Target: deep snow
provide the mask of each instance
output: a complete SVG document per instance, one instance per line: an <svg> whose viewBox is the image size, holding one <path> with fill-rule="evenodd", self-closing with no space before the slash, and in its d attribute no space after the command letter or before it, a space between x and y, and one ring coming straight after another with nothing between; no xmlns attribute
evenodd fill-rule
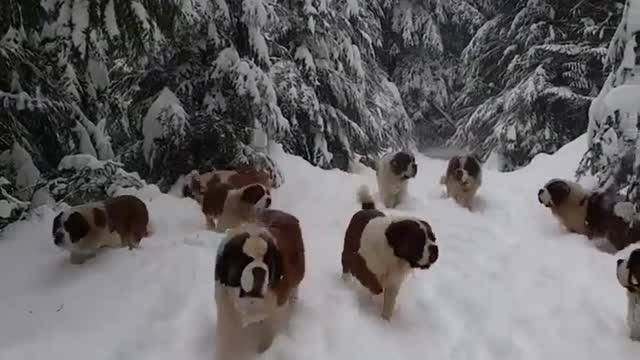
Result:
<svg viewBox="0 0 640 360"><path fill-rule="evenodd" d="M618 285L615 274L615 258L629 253L631 249L614 256L597 251L585 238L565 232L546 209L537 203L536 190L551 177L571 177L587 143L584 135L552 156L539 155L526 168L509 174L485 170L477 211L471 213L445 198L438 181L446 165L445 161L419 157L419 175L410 185L411 198L395 212L407 211L430 221L440 245L440 259L431 270L419 272L402 286L393 320L389 324L379 318L379 303L370 302L356 284L346 285L340 281L340 255L344 231L352 213L358 208L354 192L364 182L376 191L374 173L367 168L361 175L316 169L299 158L279 153L276 157L287 179L283 187L274 191L274 207L286 210L300 217L307 248L307 274L301 288L299 307L288 330L279 336L262 359L369 359L510 359L616 359L636 359L640 351L640 344L629 341L624 320L626 306L624 290ZM140 193L149 206L155 234L132 252L122 249L108 251L81 266L71 266L66 255L54 246L50 234L54 212L44 209L30 221L9 226L0 242L0 359L136 359L213 359L215 312L213 296L214 255L221 236L204 230L204 222L194 201L160 194L152 187Z"/></svg>

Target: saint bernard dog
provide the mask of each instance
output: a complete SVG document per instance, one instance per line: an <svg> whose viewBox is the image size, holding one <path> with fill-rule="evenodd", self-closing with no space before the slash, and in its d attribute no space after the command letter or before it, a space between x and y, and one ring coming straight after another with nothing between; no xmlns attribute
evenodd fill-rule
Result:
<svg viewBox="0 0 640 360"><path fill-rule="evenodd" d="M298 288L305 276L305 265L304 246L299 220L292 215L278 210L268 209L258 209L253 222L246 222L227 231L223 240L219 246L215 268L215 298L217 310L217 359L247 359L258 353L266 351L271 345L275 337L288 320L298 295Z"/></svg>
<svg viewBox="0 0 640 360"><path fill-rule="evenodd" d="M201 207L207 221L207 226L211 229L218 232L223 232L228 228L239 224L247 218L251 216L255 208L262 208L267 209L271 207L272 200L269 188L262 184L256 183L237 188L230 184L223 182L215 175L209 182L208 186L204 194Z"/></svg>
<svg viewBox="0 0 640 360"><path fill-rule="evenodd" d="M428 269L435 263L439 255L439 250L436 244L436 237L430 225L422 219L406 216L387 216L376 208L367 186L363 185L358 191L358 200L361 204L361 209L353 215L346 230L342 255L342 278L347 281L352 275L374 295L383 294L382 318L388 320L392 317L398 293L403 282L408 275L416 269Z"/></svg>
<svg viewBox="0 0 640 360"><path fill-rule="evenodd" d="M203 197L211 181L220 182L228 184L235 189L256 183L261 184L267 188L272 188L271 176L268 173L249 168L245 168L234 170L215 170L202 174L199 173L195 170L186 176L182 190L183 196L192 198L202 205Z"/></svg>
<svg viewBox="0 0 640 360"><path fill-rule="evenodd" d="M142 238L149 236L149 215L145 203L137 197L130 195L122 195L100 202L90 203L72 207L59 213L53 220L52 233L55 245L66 250L70 253L70 261L74 264L82 264L88 259L95 256L102 247L120 247L127 246L130 250L138 246Z"/></svg>
<svg viewBox="0 0 640 360"><path fill-rule="evenodd" d="M614 252L622 250L628 246L640 240L640 222L637 220L635 207L632 203L627 201L625 197L613 191L597 191L592 193L587 201L587 207L585 224L587 229L587 235L590 239L598 237L606 239L613 249L609 252Z"/></svg>
<svg viewBox="0 0 640 360"><path fill-rule="evenodd" d="M467 155L465 156L455 156L449 160L445 175L440 178L440 183L446 186L447 195L455 200L458 204L471 210L471 204L476 194L482 183L482 167L480 161L474 156Z"/></svg>
<svg viewBox="0 0 640 360"><path fill-rule="evenodd" d="M627 316L626 320L630 331L630 338L636 341L640 341L640 249L634 249L627 259L617 259L616 270L617 278L621 286L626 289L627 301Z"/></svg>
<svg viewBox="0 0 640 360"><path fill-rule="evenodd" d="M568 231L584 235L588 235L588 231L586 225L587 209L590 193L580 185L574 182L555 178L548 181L538 192L538 199L539 203L550 209L552 213Z"/></svg>
<svg viewBox="0 0 640 360"><path fill-rule="evenodd" d="M390 208L394 208L400 204L406 197L408 190L408 183L409 179L415 178L417 174L418 168L413 154L406 151L390 152L380 159L376 168L376 175L379 192L385 207Z"/></svg>

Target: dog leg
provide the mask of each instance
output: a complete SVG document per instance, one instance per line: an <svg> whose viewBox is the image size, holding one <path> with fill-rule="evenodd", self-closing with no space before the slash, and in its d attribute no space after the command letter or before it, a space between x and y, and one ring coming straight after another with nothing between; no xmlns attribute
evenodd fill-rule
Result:
<svg viewBox="0 0 640 360"><path fill-rule="evenodd" d="M268 319L261 324L263 328L257 348L257 352L260 354L268 350L271 346L277 334L278 326L278 319Z"/></svg>
<svg viewBox="0 0 640 360"><path fill-rule="evenodd" d="M394 284L390 285L384 289L384 299L382 313L382 318L386 320L390 320L392 316L395 307L396 301L397 296L399 292L399 285Z"/></svg>

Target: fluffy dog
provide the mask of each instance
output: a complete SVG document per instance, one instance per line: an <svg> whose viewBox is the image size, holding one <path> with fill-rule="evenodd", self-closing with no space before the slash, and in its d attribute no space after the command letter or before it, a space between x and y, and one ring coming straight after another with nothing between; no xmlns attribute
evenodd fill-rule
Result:
<svg viewBox="0 0 640 360"><path fill-rule="evenodd" d="M230 230L219 247L215 269L215 297L217 310L218 360L246 359L269 348L278 332L289 318L291 308L297 299L298 288L304 277L305 269L304 244L298 219L291 215L281 211L269 209L259 209L254 222L245 223Z"/></svg>
<svg viewBox="0 0 640 360"><path fill-rule="evenodd" d="M616 272L618 281L627 291L628 306L627 307L627 324L630 330L630 337L636 341L640 341L640 249L635 249L627 259L617 259Z"/></svg>
<svg viewBox="0 0 640 360"><path fill-rule="evenodd" d="M440 178L440 183L446 186L447 196L451 197L461 206L471 209L471 204L474 197L482 183L482 168L478 159L473 156L455 156L449 160L445 175Z"/></svg>
<svg viewBox="0 0 640 360"><path fill-rule="evenodd" d="M400 152L388 153L380 159L376 168L376 174L379 192L385 207L390 208L394 208L406 198L408 187L408 180L415 177L418 169L413 154L406 151L398 151Z"/></svg>
<svg viewBox="0 0 640 360"><path fill-rule="evenodd" d="M586 226L587 208L590 193L585 190L577 183L561 179L550 179L538 192L538 201L543 205L550 209L554 216L571 232L586 235L589 233Z"/></svg>
<svg viewBox="0 0 640 360"><path fill-rule="evenodd" d="M353 215L346 230L342 255L342 276L346 281L351 274L365 287L375 295L383 293L384 299L381 316L388 321L392 316L399 290L406 277L415 269L427 269L437 261L439 252L435 236L429 224L425 221L417 218L406 216L387 216L376 208L367 186L362 186L358 191L358 200L361 204L361 209Z"/></svg>
<svg viewBox="0 0 640 360"><path fill-rule="evenodd" d="M261 184L267 188L272 188L271 176L265 172L249 168L234 170L213 170L204 174L200 174L195 170L186 176L182 191L184 197L190 197L202 204L204 194L207 190L211 181L229 184L232 188L236 189L256 183Z"/></svg>
<svg viewBox="0 0 640 360"><path fill-rule="evenodd" d="M608 191L604 192L593 192L589 197L587 201L586 217L585 222L588 238L601 237L605 238L617 252L640 240L640 224L635 218L635 210L632 203L626 201L625 197L615 192Z"/></svg>
<svg viewBox="0 0 640 360"><path fill-rule="evenodd" d="M122 195L100 202L79 205L61 212L54 218L52 230L55 245L65 249L70 252L70 261L74 264L84 263L87 259L95 256L99 249L105 247L117 247L128 246L130 250L138 246L142 238L148 236L149 215L146 205L137 197L130 195Z"/></svg>
<svg viewBox="0 0 640 360"><path fill-rule="evenodd" d="M223 232L227 229L241 224L254 216L254 210L259 208L266 209L270 208L272 201L270 192L268 188L261 184L255 184L249 185L236 189L230 184L217 181L215 176L210 182L202 200L202 210L207 220L208 227L218 232Z"/></svg>

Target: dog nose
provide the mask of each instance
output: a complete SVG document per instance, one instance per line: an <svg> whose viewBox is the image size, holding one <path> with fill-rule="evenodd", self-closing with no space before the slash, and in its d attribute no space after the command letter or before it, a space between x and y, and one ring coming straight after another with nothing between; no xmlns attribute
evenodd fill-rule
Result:
<svg viewBox="0 0 640 360"><path fill-rule="evenodd" d="M617 262L617 266L620 266L623 262L625 260L621 259L618 259Z"/></svg>
<svg viewBox="0 0 640 360"><path fill-rule="evenodd" d="M61 245L63 241L63 237L59 234L55 234L57 235L54 235L54 244L58 246L60 246Z"/></svg>
<svg viewBox="0 0 640 360"><path fill-rule="evenodd" d="M272 202L271 198L267 198L265 203L265 207L268 208L269 208Z"/></svg>
<svg viewBox="0 0 640 360"><path fill-rule="evenodd" d="M433 263L438 259L439 255L439 249L437 245L429 245L429 262L432 263Z"/></svg>
<svg viewBox="0 0 640 360"><path fill-rule="evenodd" d="M541 189L539 189L538 194L538 196L541 196L543 192L543 190Z"/></svg>

